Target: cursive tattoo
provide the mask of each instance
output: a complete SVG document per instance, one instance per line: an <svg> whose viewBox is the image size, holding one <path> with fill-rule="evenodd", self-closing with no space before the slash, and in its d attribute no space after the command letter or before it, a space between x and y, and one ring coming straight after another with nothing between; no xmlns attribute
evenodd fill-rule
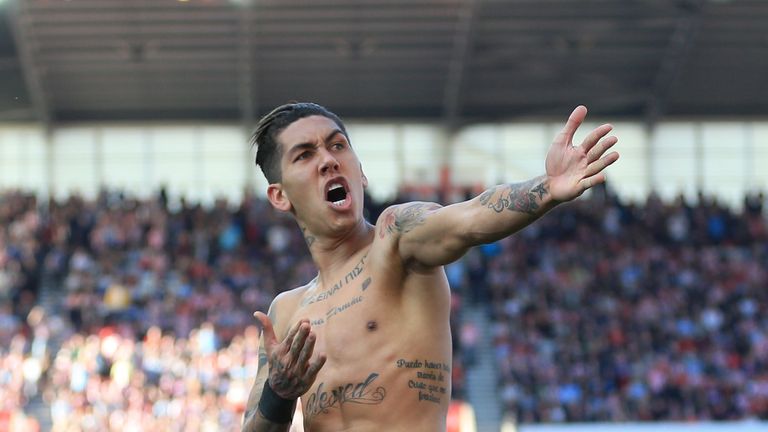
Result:
<svg viewBox="0 0 768 432"><path fill-rule="evenodd" d="M362 302L364 298L361 296L357 296L338 306L334 306L327 311L325 320L330 322L330 319L338 314L343 312L347 310L351 307Z"/></svg>
<svg viewBox="0 0 768 432"><path fill-rule="evenodd" d="M379 404L386 398L386 390L383 386L373 387L374 381L379 377L379 373L370 373L366 379L360 382L354 383L349 383L331 388L325 389L325 383L320 383L315 391L308 397L305 410L305 417L310 418L322 413L327 413L333 408L340 408L345 404L351 403L355 404L372 405Z"/></svg>
<svg viewBox="0 0 768 432"><path fill-rule="evenodd" d="M530 214L535 214L539 209L541 200L548 194L548 190L545 184L538 179L533 179L528 181L514 184L500 185L487 190L480 195L479 200L482 205L498 213L500 213L505 210L515 211Z"/></svg>

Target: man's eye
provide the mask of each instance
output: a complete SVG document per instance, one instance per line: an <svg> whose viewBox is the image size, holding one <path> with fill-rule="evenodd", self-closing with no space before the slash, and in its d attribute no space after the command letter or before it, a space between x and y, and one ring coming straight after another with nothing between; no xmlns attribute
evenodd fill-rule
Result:
<svg viewBox="0 0 768 432"><path fill-rule="evenodd" d="M305 151L298 155L296 159L295 159L296 161L306 159L311 154L307 151Z"/></svg>
<svg viewBox="0 0 768 432"><path fill-rule="evenodd" d="M338 142L333 145L333 148L337 150L341 150L341 149L345 148L345 147L344 143Z"/></svg>

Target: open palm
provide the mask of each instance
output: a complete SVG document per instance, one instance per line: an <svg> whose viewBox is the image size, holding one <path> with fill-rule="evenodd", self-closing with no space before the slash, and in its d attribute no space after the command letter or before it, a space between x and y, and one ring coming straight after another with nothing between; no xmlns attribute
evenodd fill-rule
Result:
<svg viewBox="0 0 768 432"><path fill-rule="evenodd" d="M560 202L572 200L579 196L588 189L605 181L604 169L618 160L619 154L614 152L604 155L618 140L615 136L606 136L612 129L611 124L604 124L594 129L583 141L580 146L574 146L572 141L575 133L586 117L587 109L583 106L578 106L571 114L562 131L557 135L548 152L545 163L549 184L550 193L553 199Z"/></svg>

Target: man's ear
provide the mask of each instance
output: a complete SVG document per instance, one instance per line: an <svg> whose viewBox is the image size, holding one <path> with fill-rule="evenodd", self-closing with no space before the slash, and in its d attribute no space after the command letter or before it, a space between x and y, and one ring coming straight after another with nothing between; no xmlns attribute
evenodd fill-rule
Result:
<svg viewBox="0 0 768 432"><path fill-rule="evenodd" d="M368 180L362 169L362 165L360 165L360 168L362 176L362 184L364 189L368 187Z"/></svg>
<svg viewBox="0 0 768 432"><path fill-rule="evenodd" d="M280 183L273 183L268 186L267 191L267 197L270 202L275 209L286 212L290 212L292 209L292 205L290 201L284 191Z"/></svg>

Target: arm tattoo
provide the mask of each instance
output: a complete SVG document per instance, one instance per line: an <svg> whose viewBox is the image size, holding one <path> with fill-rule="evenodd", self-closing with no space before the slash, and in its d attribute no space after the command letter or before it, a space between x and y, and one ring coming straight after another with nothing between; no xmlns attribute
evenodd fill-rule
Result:
<svg viewBox="0 0 768 432"><path fill-rule="evenodd" d="M413 203L408 205L394 209L388 210L383 220L383 224L380 230L380 237L384 237L385 234L406 233L425 222L426 218L426 214L430 211L440 208L441 206L435 203Z"/></svg>
<svg viewBox="0 0 768 432"><path fill-rule="evenodd" d="M526 182L496 186L484 192L480 195L479 200L482 205L489 208L497 213L501 213L504 209L530 214L535 214L539 209L541 200L549 193L546 185L538 179L534 179Z"/></svg>

